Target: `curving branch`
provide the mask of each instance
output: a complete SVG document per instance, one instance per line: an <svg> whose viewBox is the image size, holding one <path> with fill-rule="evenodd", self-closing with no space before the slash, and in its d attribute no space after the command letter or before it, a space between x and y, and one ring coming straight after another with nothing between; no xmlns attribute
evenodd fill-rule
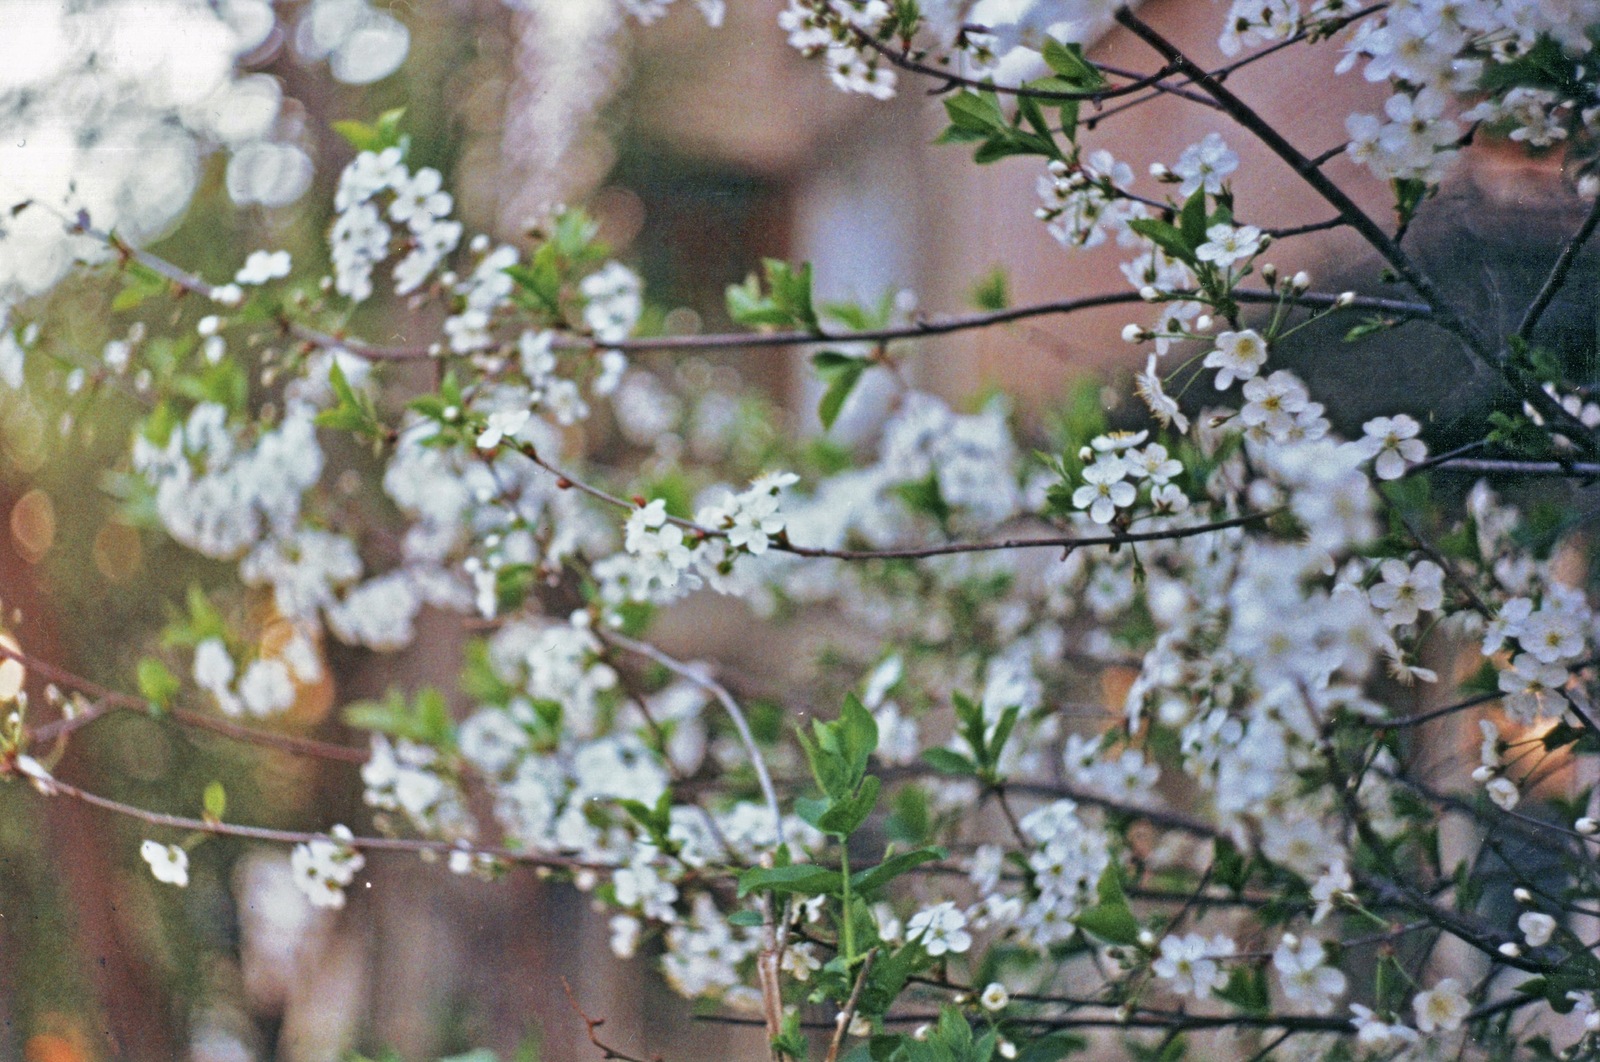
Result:
<svg viewBox="0 0 1600 1062"><path fill-rule="evenodd" d="M1457 337L1480 362L1492 369L1553 425L1558 425L1592 455L1600 454L1600 446L1590 432L1514 362L1509 350L1498 345L1446 301L1431 278L1410 257L1397 242L1336 183L1322 172L1319 164L1302 153L1275 126L1126 6L1119 7L1114 18L1197 85L1231 118L1245 128L1325 200L1432 309L1431 320Z"/></svg>
<svg viewBox="0 0 1600 1062"><path fill-rule="evenodd" d="M1037 317L1066 315L1107 306L1137 304L1145 301L1137 291L1119 291L1031 304L994 311L920 318L906 325L844 332L783 331L638 337L603 344L587 336L567 335L556 337L552 349L567 351L618 350L626 353L693 350L733 350L830 344L881 343L979 330ZM1299 293L1257 289L1233 291L1232 297L1240 303L1258 305L1290 304L1309 309L1350 309L1389 314L1408 319L1432 317L1434 310L1428 303L1369 296L1349 298L1340 293L1314 292ZM370 361L411 361L437 359L442 356L429 344L382 345L357 337L315 328L281 313L275 323L288 336L324 349L339 349ZM134 261L169 280L178 290L213 300L218 286L148 251L132 246L114 234L98 230L82 217L72 226L75 233L104 241L123 261ZM1203 296L1203 292L1182 290L1169 293L1176 302ZM1294 235L1299 230L1283 230L1281 236Z"/></svg>
<svg viewBox="0 0 1600 1062"><path fill-rule="evenodd" d="M165 828L279 844L300 844L320 840L333 840L344 846L365 852L401 852L417 854L448 855L463 852L476 856L487 856L506 863L557 870L583 870L608 872L616 869L615 865L584 860L564 855L479 845L463 846L450 841L369 836L355 836L349 839L335 838L326 833L288 830L234 824L212 819L201 819L158 812L105 797L55 778L30 780L46 795L64 797L151 825Z"/></svg>
<svg viewBox="0 0 1600 1062"><path fill-rule="evenodd" d="M770 544L772 550L808 558L827 558L851 561L902 559L923 559L940 556L1037 548L1070 550L1098 546L1118 546L1145 542L1178 540L1249 525L1269 519L1284 510L1274 508L1206 523L1149 531L1119 531L1103 535L1045 536L974 542L957 542L931 546L860 550L799 546L787 541L786 535L781 535ZM559 487L577 490L609 505L629 511L638 508L634 503L586 482L545 460L530 443L520 443L514 449L557 478ZM706 527L686 519L668 516L669 522L703 538L725 537L726 532Z"/></svg>

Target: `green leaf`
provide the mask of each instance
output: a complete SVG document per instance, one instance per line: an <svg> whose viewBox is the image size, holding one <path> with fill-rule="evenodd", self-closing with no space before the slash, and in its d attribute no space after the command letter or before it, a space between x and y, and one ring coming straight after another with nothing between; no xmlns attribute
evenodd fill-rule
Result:
<svg viewBox="0 0 1600 1062"><path fill-rule="evenodd" d="M1361 323L1350 328L1343 337L1343 342L1350 343L1390 329L1401 323L1396 320L1373 316L1368 318Z"/></svg>
<svg viewBox="0 0 1600 1062"><path fill-rule="evenodd" d="M1195 248L1189 245L1182 232L1169 223L1153 218L1132 219L1128 224L1133 231L1149 239L1172 256L1192 266L1199 265L1194 253Z"/></svg>
<svg viewBox="0 0 1600 1062"><path fill-rule="evenodd" d="M818 415L825 431L832 428L847 400L864 373L871 363L865 359L853 357L831 351L825 351L813 355L812 362L820 378L827 381L828 385L818 406Z"/></svg>
<svg viewBox="0 0 1600 1062"><path fill-rule="evenodd" d="M1254 1014L1264 1014L1269 1008L1269 995L1265 967L1241 964L1231 970L1227 984L1215 993L1218 997Z"/></svg>
<svg viewBox="0 0 1600 1062"><path fill-rule="evenodd" d="M947 97L944 101L945 109L953 127L958 130L982 135L1008 132L1010 126L999 106L998 101L993 93L979 93L967 91Z"/></svg>
<svg viewBox="0 0 1600 1062"><path fill-rule="evenodd" d="M970 296L971 302L980 310L991 312L998 312L1007 308L1010 301L1008 275L1002 267L996 266L973 286Z"/></svg>
<svg viewBox="0 0 1600 1062"><path fill-rule="evenodd" d="M403 108L386 111L373 124L354 120L335 121L331 125L332 129L358 151L380 152L386 148L398 146L404 151L408 146L409 138L400 132L399 126L405 112Z"/></svg>
<svg viewBox="0 0 1600 1062"><path fill-rule="evenodd" d="M220 781L213 780L205 788L203 794L203 811L208 820L220 822L224 817L227 804L227 799L225 789Z"/></svg>
<svg viewBox="0 0 1600 1062"><path fill-rule="evenodd" d="M1207 218L1206 213L1206 193L1203 184L1186 201L1179 215L1179 230L1186 245L1192 248L1197 248L1206 241Z"/></svg>
<svg viewBox="0 0 1600 1062"><path fill-rule="evenodd" d="M1019 1053L1016 1062L1057 1062L1071 1055L1086 1051L1089 1045L1087 1039L1080 1035L1068 1032L1054 1032L1033 1040Z"/></svg>
<svg viewBox="0 0 1600 1062"><path fill-rule="evenodd" d="M922 754L924 761L941 773L959 776L976 776L978 768L970 759L952 750L941 747L932 747L924 750Z"/></svg>
<svg viewBox="0 0 1600 1062"><path fill-rule="evenodd" d="M146 657L139 661L137 667L137 683L141 696L155 708L163 711L169 707L173 699L182 687L182 683L162 661L152 657Z"/></svg>
<svg viewBox="0 0 1600 1062"><path fill-rule="evenodd" d="M809 864L791 864L772 868L757 867L744 871L739 877L738 894L741 898L757 890L805 896L836 895L842 891L842 878L838 871Z"/></svg>
<svg viewBox="0 0 1600 1062"><path fill-rule="evenodd" d="M358 702L347 707L342 715L348 725L408 739L437 748L448 748L454 744L454 729L444 697L435 689L422 689L410 703L400 690L391 690L382 701Z"/></svg>
<svg viewBox="0 0 1600 1062"><path fill-rule="evenodd" d="M821 831L841 838L848 838L869 817L876 804L881 784L877 777L868 776L862 781L860 790L853 796L836 801L812 824Z"/></svg>
<svg viewBox="0 0 1600 1062"><path fill-rule="evenodd" d="M851 881L852 889L864 895L880 889L894 879L923 864L946 858L948 852L942 847L931 846L892 856L875 866L852 874Z"/></svg>
<svg viewBox="0 0 1600 1062"><path fill-rule="evenodd" d="M154 270L130 258L124 269L124 288L113 298L111 309L116 313L136 308L149 298L161 295L168 290L169 282Z"/></svg>
<svg viewBox="0 0 1600 1062"><path fill-rule="evenodd" d="M387 437L387 432L378 420L370 398L364 393L357 393L349 383L337 360L333 359L330 366L329 382L336 399L335 406L318 414L315 420L316 426L349 432L355 435L381 440Z"/></svg>
<svg viewBox="0 0 1600 1062"><path fill-rule="evenodd" d="M1084 57L1081 45L1075 43L1067 44L1048 37L1043 46L1042 57L1051 70L1075 89L1081 91L1091 91L1105 87L1105 79L1098 69Z"/></svg>
<svg viewBox="0 0 1600 1062"><path fill-rule="evenodd" d="M1096 906L1081 912L1072 920L1084 931L1113 944L1130 945L1137 942L1139 927L1124 896L1117 868L1113 865L1107 867L1100 877L1097 888L1099 902Z"/></svg>

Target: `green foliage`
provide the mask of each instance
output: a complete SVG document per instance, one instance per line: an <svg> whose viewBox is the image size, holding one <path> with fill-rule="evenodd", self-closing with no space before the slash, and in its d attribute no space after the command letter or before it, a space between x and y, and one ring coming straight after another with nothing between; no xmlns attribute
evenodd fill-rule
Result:
<svg viewBox="0 0 1600 1062"><path fill-rule="evenodd" d="M1097 904L1080 912L1072 921L1084 932L1113 944L1128 946L1137 943L1139 927L1125 896L1117 867L1113 864L1103 871L1097 885Z"/></svg>
<svg viewBox="0 0 1600 1062"><path fill-rule="evenodd" d="M405 108L396 108L382 113L375 122L369 123L353 120L341 120L332 123L332 129L358 152L380 152L391 147L400 147L403 156L409 151L410 137L400 132L400 124L405 114Z"/></svg>
<svg viewBox="0 0 1600 1062"><path fill-rule="evenodd" d="M998 312L1006 309L1010 304L1009 281L1008 274L1002 266L996 266L974 284L971 290L970 298L974 306L980 310L990 312Z"/></svg>
<svg viewBox="0 0 1600 1062"><path fill-rule="evenodd" d="M743 284L728 286L726 294L727 309L730 317L737 323L750 328L789 328L820 335L822 331L813 303L812 290L812 268L808 262L796 268L779 259L763 259L764 282L752 273Z"/></svg>
<svg viewBox="0 0 1600 1062"><path fill-rule="evenodd" d="M1027 155L1061 158L1062 154L1044 119L1037 103L1025 97L1021 98L1015 118L1007 120L993 91L963 91L945 98L944 104L950 124L938 138L938 143L977 143L974 160L982 165L1008 156Z"/></svg>
<svg viewBox="0 0 1600 1062"><path fill-rule="evenodd" d="M203 792L202 805L205 818L212 822L219 822L223 820L227 806L227 795L223 785L220 781L212 780L205 788Z"/></svg>
<svg viewBox="0 0 1600 1062"><path fill-rule="evenodd" d="M901 1040L899 1052L893 1056L895 1062L992 1062L998 1040L998 1030L990 1029L979 1035L975 1035L972 1026L958 1008L947 1005L942 1008L938 1021L923 1041L907 1038Z"/></svg>
<svg viewBox="0 0 1600 1062"><path fill-rule="evenodd" d="M872 363L869 359L851 356L833 351L821 351L812 356L812 364L819 378L828 384L819 404L818 414L824 430L831 429L848 398L863 375Z"/></svg>
<svg viewBox="0 0 1600 1062"><path fill-rule="evenodd" d="M344 710L343 718L348 725L418 742L431 747L444 749L453 748L455 729L444 696L435 688L423 688L410 701L401 690L392 690L380 701L362 701L351 704Z"/></svg>
<svg viewBox="0 0 1600 1062"><path fill-rule="evenodd" d="M1020 716L1020 706L1011 706L1003 710L991 729L980 704L956 691L952 696L957 720L957 733L969 751L966 755L947 748L929 748L922 753L925 761L943 773L961 776L972 776L989 785L997 784L1000 776L999 763L1005 746Z"/></svg>
<svg viewBox="0 0 1600 1062"><path fill-rule="evenodd" d="M371 397L365 392L358 392L350 385L337 360L333 359L330 365L329 382L335 396L335 405L317 415L315 422L317 426L347 432L380 444L388 439L389 433L378 417Z"/></svg>
<svg viewBox="0 0 1600 1062"><path fill-rule="evenodd" d="M211 638L226 639L227 625L220 611L213 606L204 590L196 584L191 584L186 591L186 613L172 617L163 630L160 642L163 648L193 648Z"/></svg>
<svg viewBox="0 0 1600 1062"><path fill-rule="evenodd" d="M570 325L572 318L567 306L578 298L575 292L576 285L588 271L605 260L610 250L598 240L599 224L582 209L570 208L559 213L532 252L527 263L509 266L503 271L513 282L512 300L541 324Z"/></svg>
<svg viewBox="0 0 1600 1062"><path fill-rule="evenodd" d="M111 308L115 313L135 309L150 298L166 294L170 289L170 282L154 270L130 258L123 268L124 284L122 289L112 300Z"/></svg>
<svg viewBox="0 0 1600 1062"><path fill-rule="evenodd" d="M145 657L138 662L136 674L139 693L154 709L166 710L182 687L182 681L161 661L153 657Z"/></svg>
<svg viewBox="0 0 1600 1062"><path fill-rule="evenodd" d="M1271 1006L1265 966L1253 964L1243 964L1232 967L1226 986L1216 991L1217 996L1251 1014L1266 1014Z"/></svg>

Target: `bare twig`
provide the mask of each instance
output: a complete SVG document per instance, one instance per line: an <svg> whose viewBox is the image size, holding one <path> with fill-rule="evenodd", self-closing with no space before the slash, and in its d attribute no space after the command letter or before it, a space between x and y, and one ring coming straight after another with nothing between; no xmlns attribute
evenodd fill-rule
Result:
<svg viewBox="0 0 1600 1062"><path fill-rule="evenodd" d="M332 839L344 846L361 851L446 855L462 852L485 856L508 863L561 870L586 870L610 872L614 866L561 855L476 845L466 848L451 842L420 839L361 836L333 839L326 833L285 830L234 824L211 819L200 819L157 812L108 798L55 778L36 782L36 786L48 795L65 797L155 826L278 844L299 844Z"/></svg>
<svg viewBox="0 0 1600 1062"><path fill-rule="evenodd" d="M1564 285L1580 251L1600 224L1600 197L1597 197L1581 225L1564 247L1535 297L1528 307L1515 334L1523 340L1529 339L1544 313Z"/></svg>
<svg viewBox="0 0 1600 1062"><path fill-rule="evenodd" d="M837 1016L836 1027L826 1055L826 1062L836 1062L848 1030L854 1019L865 983L878 953L878 948L874 947L866 953L845 1007Z"/></svg>
<svg viewBox="0 0 1600 1062"><path fill-rule="evenodd" d="M598 1035L599 1028L605 1024L606 1019L591 1017L582 1009L567 979L562 977L562 986L569 1002L585 1025L587 1036L591 1044L602 1052L602 1059L620 1062L662 1062L662 1056L654 1055L648 1060L621 1051L602 1041Z"/></svg>

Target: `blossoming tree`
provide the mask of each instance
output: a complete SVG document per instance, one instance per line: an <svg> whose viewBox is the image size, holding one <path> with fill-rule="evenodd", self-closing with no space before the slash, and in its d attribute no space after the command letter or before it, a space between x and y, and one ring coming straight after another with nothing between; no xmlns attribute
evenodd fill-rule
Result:
<svg viewBox="0 0 1600 1062"><path fill-rule="evenodd" d="M143 410L123 468L153 529L237 574L234 585L192 594L116 693L29 654L26 617L0 644L12 708L0 739L0 772L52 801L80 801L148 825L139 851L158 883L185 887L191 850L220 834L291 847L294 878L314 905L338 908L375 850L442 856L453 873L488 875L529 864L570 880L608 908L619 956L651 939L673 988L764 1029L773 1058L973 1062L1068 1058L1098 1040L1138 1057L1593 1057L1600 1051L1598 819L1581 784L1600 749L1600 718L1590 699L1598 624L1585 590L1485 483L1452 494L1462 475L1600 476L1600 413L1541 342L1540 324L1600 218L1592 205L1513 331L1497 335L1442 295L1403 237L1459 155L1488 137L1564 156L1572 182L1591 201L1600 110L1600 4L1590 0L1237 0L1215 19L1228 66L1207 70L1132 9L1095 0L1034 0L997 16L976 0L789 0L776 26L844 91L885 98L906 87L940 92L952 144L1037 160L1040 203L1026 204L1068 251L1115 241L1128 262L1095 298L912 319L814 300L809 266L775 261L727 295L735 334L657 334L643 325L646 291L581 210L559 210L518 245L466 233L438 170L412 165L400 116L344 126L354 152L337 185L325 276L273 248L239 248L234 275L208 278L142 249L144 203L49 185L12 203L1 237L55 248L50 277L7 277L0 374L11 389L69 388ZM218 781L185 817L126 804L56 767L65 746L124 711L359 770L371 819L301 833L255 826ZM1050 440L1021 438L1000 403L964 413L910 385L902 362L923 337L1108 305L1126 305L1140 416L1118 425L1078 402ZM1397 408L1346 440L1278 351L1309 321L1345 321L1351 343L1396 328L1437 330L1499 380L1505 397L1471 445L1430 457L1423 424ZM870 441L853 450L798 438L744 446L723 395L673 392L660 367L687 350L809 349L826 431L864 378L883 377L893 401ZM268 725L326 672L331 642L402 653L424 607L458 613L474 632L458 697L420 688L344 707L362 745ZM651 640L691 594L757 612L770 639L810 615L832 616L831 667L757 717L737 675L667 654ZM1089 120L1164 95L1225 117L1293 170L1334 216L1273 232L1232 189L1240 158L1218 132L1125 161L1096 146ZM1391 89L1382 114L1321 115L1348 134L1335 150L1311 157L1229 87L1228 74L1270 53L1339 48L1348 74ZM118 313L167 306L85 362L68 337L29 323L34 297L68 265L120 290ZM1358 235L1382 264L1368 294L1322 290L1299 264L1293 237L1336 227ZM298 32L356 79L397 36L389 16L351 4ZM345 316L381 292L440 310L442 330L391 345L351 334ZM1454 726L1482 736L1477 765L1420 772L1417 736ZM1339 154L1393 192L1394 218L1373 216L1323 170ZM1096 64L1075 42L1114 23L1146 47L1139 69ZM232 5L214 92L245 93L224 72L259 28ZM1126 676L1112 716L1085 728L1068 707ZM301 166L240 170L244 198L276 195ZM632 446L586 453L576 427L609 416ZM670 0L623 0L647 24ZM385 503L352 506L351 476ZM1004 81L1020 54L1040 76ZM1554 796L1551 775L1579 778L1579 790Z"/></svg>

